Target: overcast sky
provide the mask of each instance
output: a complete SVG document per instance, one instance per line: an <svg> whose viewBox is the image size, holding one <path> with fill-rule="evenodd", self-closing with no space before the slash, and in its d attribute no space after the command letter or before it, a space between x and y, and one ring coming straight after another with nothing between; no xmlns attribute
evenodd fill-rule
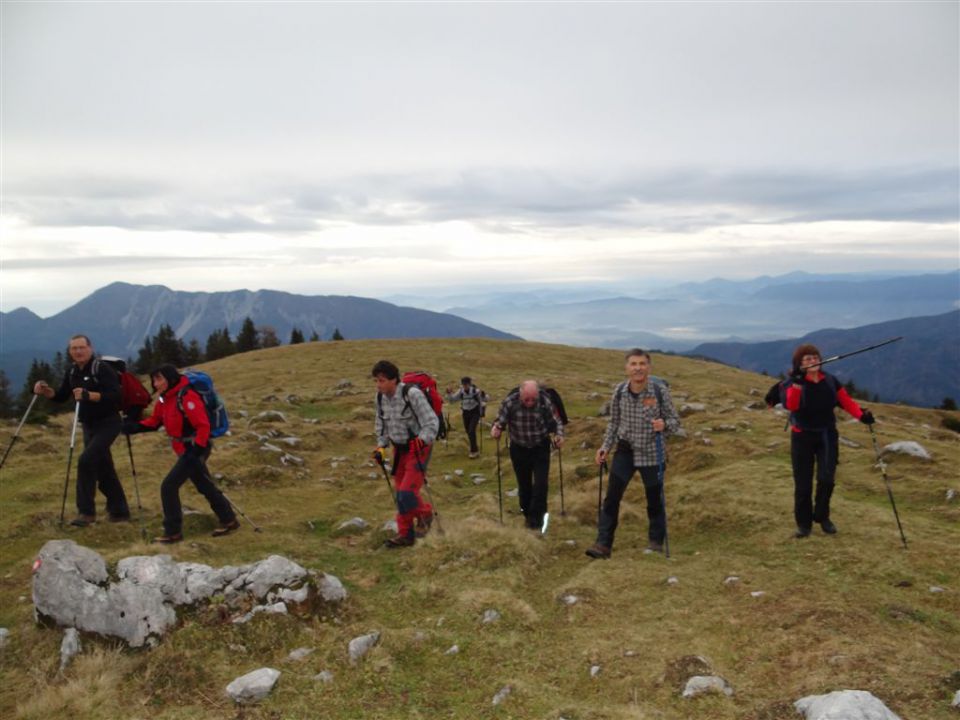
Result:
<svg viewBox="0 0 960 720"><path fill-rule="evenodd" d="M303 293L373 295L512 283L602 283L625 288L719 276L741 278L800 269L817 272L950 270L960 266L960 20L957 2L678 3L48 3L2 2L2 189L0 310L27 307L46 317L116 279L193 291L268 288Z"/></svg>

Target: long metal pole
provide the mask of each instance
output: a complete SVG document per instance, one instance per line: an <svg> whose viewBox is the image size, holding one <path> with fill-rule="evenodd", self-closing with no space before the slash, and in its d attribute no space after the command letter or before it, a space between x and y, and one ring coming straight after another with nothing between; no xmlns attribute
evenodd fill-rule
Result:
<svg viewBox="0 0 960 720"><path fill-rule="evenodd" d="M564 486L562 462L562 448L558 446L557 448L558 458L559 477L561 501L561 516L565 516Z"/></svg>
<svg viewBox="0 0 960 720"><path fill-rule="evenodd" d="M903 339L903 336L899 336L861 349L820 360L817 364L808 367L814 367L817 365L822 365L837 361L855 355L867 352L887 345L899 341ZM808 368L806 367L801 368L802 371Z"/></svg>
<svg viewBox="0 0 960 720"><path fill-rule="evenodd" d="M0 468L1 470L14 444L17 440L22 429L39 395L34 394L7 448L0 463Z"/></svg>
<svg viewBox="0 0 960 720"><path fill-rule="evenodd" d="M130 435L126 435L126 439L131 467L132 474L134 482L138 509L140 530L142 539L145 541L147 537L146 529L144 524L143 513L139 488L138 478L135 466Z"/></svg>
<svg viewBox="0 0 960 720"><path fill-rule="evenodd" d="M897 510L894 499L891 486L886 471L886 467L879 450L873 425L869 425L873 445L878 465L880 469L886 486L887 492L896 520L904 549L907 549L907 543Z"/></svg>
<svg viewBox="0 0 960 720"><path fill-rule="evenodd" d="M665 484L664 480L665 468L664 448L663 445L662 432L656 432L655 436L658 465L658 476L661 492L661 500L664 516L664 541L665 557L670 557L668 528L665 495Z"/></svg>
<svg viewBox="0 0 960 720"><path fill-rule="evenodd" d="M499 501L499 508L500 524L503 525L503 497L502 484L501 461L500 438L498 435L497 440L496 456L497 460L498 495Z"/></svg>
<svg viewBox="0 0 960 720"><path fill-rule="evenodd" d="M69 483L70 472L75 444L80 405L79 399L75 406L67 464L61 511L59 525L62 530L64 521L66 501Z"/></svg>

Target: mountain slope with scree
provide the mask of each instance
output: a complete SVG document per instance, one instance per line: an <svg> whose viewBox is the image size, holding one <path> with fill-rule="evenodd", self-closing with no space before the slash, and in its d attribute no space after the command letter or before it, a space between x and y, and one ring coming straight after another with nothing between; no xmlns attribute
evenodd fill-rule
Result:
<svg viewBox="0 0 960 720"><path fill-rule="evenodd" d="M919 441L934 459L887 456L887 469L910 548L903 551L867 427L840 416L841 456L833 514L840 534L792 540L792 484L784 416L761 407L770 378L688 358L654 355L654 373L669 380L688 436L670 440L666 487L671 557L645 553L647 524L641 483L635 478L626 494L613 559L593 562L583 555L595 536L598 470L591 460L607 423L597 412L622 376L623 356L615 351L496 340L352 341L287 346L235 356L207 365L232 414L232 434L219 440L210 463L228 495L262 528L211 539L215 519L189 483L180 492L186 508L185 542L171 547L143 544L137 524L100 523L84 530L57 527L69 436L69 415L25 428L1 473L0 500L3 516L0 564L0 625L11 630L0 656L0 715L13 718L230 718L238 712L223 690L234 678L267 665L283 673L270 697L241 711L244 718L649 718L791 719L793 700L845 688L869 690L903 718L953 719L950 701L960 684L960 499L960 436L939 426L950 413L871 403L880 445L902 440ZM30 597L31 563L45 541L66 537L88 546L113 563L131 555L170 553L176 561L239 566L276 554L342 579L351 596L339 618L262 615L237 626L214 604L182 615L177 629L152 650L132 651L95 638L83 637L83 651L62 675L57 668L62 631L35 624ZM538 377L561 391L572 422L563 455L563 516L556 453L551 466L550 523L546 537L522 529L507 452L503 452L504 525L499 525L495 443L486 435L480 460L470 461L457 407L448 408L455 427L446 444L438 442L430 468L430 488L443 525L411 549L388 551L381 547L393 509L384 478L370 461L374 408L370 367L383 357L406 369L427 368L449 387L466 373L494 397L487 422L504 393L526 377ZM149 535L160 530L159 482L173 462L167 441L156 434L132 438ZM727 680L735 694L681 698L683 679L706 668ZM350 639L379 631L380 642L356 665L347 658ZM114 445L114 458L133 507L136 503L125 441ZM337 531L341 523L359 515L371 526L359 532ZM304 461L285 464L271 444ZM16 425L4 425L0 441L6 447ZM315 650L297 661L289 653L302 646Z"/></svg>

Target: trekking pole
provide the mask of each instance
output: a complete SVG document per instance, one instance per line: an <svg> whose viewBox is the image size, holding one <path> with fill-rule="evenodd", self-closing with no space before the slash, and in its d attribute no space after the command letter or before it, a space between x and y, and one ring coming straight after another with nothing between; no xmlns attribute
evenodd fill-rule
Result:
<svg viewBox="0 0 960 720"><path fill-rule="evenodd" d="M881 470L882 476L886 486L887 492L896 520L904 549L907 549L907 543L894 500L890 483L886 471L886 467L879 450L875 434L872 423L869 426L878 466Z"/></svg>
<svg viewBox="0 0 960 720"><path fill-rule="evenodd" d="M870 351L898 341L903 339L903 336L899 336L858 350L834 356L821 360L813 366L821 366L825 364L833 362L855 355ZM801 368L802 370L807 368Z"/></svg>
<svg viewBox="0 0 960 720"><path fill-rule="evenodd" d="M665 464L662 432L656 432L655 436L658 467L658 478L661 490L661 502L663 507L664 519L664 546L666 559L670 557L668 528L665 495L665 485L664 480Z"/></svg>
<svg viewBox="0 0 960 720"><path fill-rule="evenodd" d="M427 495L427 499L429 503L433 508L433 514L437 524L438 532L442 537L445 533L440 520L440 514L438 510L429 487L428 480L426 474L426 463L423 461L422 456L418 450L415 450L417 462L423 473L423 485Z"/></svg>
<svg viewBox="0 0 960 720"><path fill-rule="evenodd" d="M391 481L388 473L386 469L385 464L381 461L377 461L377 464L380 466L384 476L390 493L395 505L397 505L397 497L394 490L393 485Z"/></svg>
<svg viewBox="0 0 960 720"><path fill-rule="evenodd" d="M561 501L561 516L565 516L564 491L563 473L562 464L562 447L557 446L558 459L559 477Z"/></svg>
<svg viewBox="0 0 960 720"><path fill-rule="evenodd" d="M18 438L23 426L25 423L39 395L34 394L7 448L0 463L0 468L1 470L9 454Z"/></svg>
<svg viewBox="0 0 960 720"><path fill-rule="evenodd" d="M64 521L65 507L68 489L71 465L72 465L72 456L74 451L80 404L79 399L75 406L67 464L65 481L60 518L59 525L62 530Z"/></svg>
<svg viewBox="0 0 960 720"><path fill-rule="evenodd" d="M221 489L220 491L223 496L234 510L242 516L246 520L250 523L256 533L262 532L262 528L258 526L243 512L241 508L234 503Z"/></svg>
<svg viewBox="0 0 960 720"><path fill-rule="evenodd" d="M138 508L140 529L142 538L145 542L147 535L143 517L143 511L139 489L137 473L135 467L134 458L132 450L132 443L130 435L126 435L126 439L131 467L134 483Z"/></svg>
<svg viewBox="0 0 960 720"><path fill-rule="evenodd" d="M500 437L497 437L497 447L496 451L497 465L498 491L500 524L503 525L503 501L502 482L501 463L500 459L501 455L500 448Z"/></svg>

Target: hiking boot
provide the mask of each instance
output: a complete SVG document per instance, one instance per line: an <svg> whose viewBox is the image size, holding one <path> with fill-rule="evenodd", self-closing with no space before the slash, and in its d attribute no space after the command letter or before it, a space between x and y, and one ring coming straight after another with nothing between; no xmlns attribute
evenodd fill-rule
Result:
<svg viewBox="0 0 960 720"><path fill-rule="evenodd" d="M837 527L828 519L821 521L820 525L823 531L826 534L832 535L837 533Z"/></svg>
<svg viewBox="0 0 960 720"><path fill-rule="evenodd" d="M226 535L240 528L240 524L237 519L233 519L212 531L211 535L214 537L218 537Z"/></svg>
<svg viewBox="0 0 960 720"><path fill-rule="evenodd" d="M397 535L386 540L383 545L389 549L395 549L397 548L413 546L415 542L415 538L410 536L398 533Z"/></svg>
<svg viewBox="0 0 960 720"><path fill-rule="evenodd" d="M811 526L798 526L794 534L794 537L800 539L810 536L811 532Z"/></svg>
<svg viewBox="0 0 960 720"><path fill-rule="evenodd" d="M480 453L478 452L470 452L467 456L471 459L475 459L480 457Z"/></svg>
<svg viewBox="0 0 960 720"><path fill-rule="evenodd" d="M71 521L70 525L77 527L86 527L96 523L96 515L87 515L81 514Z"/></svg>
<svg viewBox="0 0 960 720"><path fill-rule="evenodd" d="M596 543L586 550L585 554L590 557L596 559L609 559L611 555L611 548L598 543Z"/></svg>
<svg viewBox="0 0 960 720"><path fill-rule="evenodd" d="M417 518L415 530L415 536L419 539L425 537L431 529L432 523L435 515L431 512L429 516Z"/></svg>
<svg viewBox="0 0 960 720"><path fill-rule="evenodd" d="M153 538L155 543L166 544L172 544L180 542L184 539L182 533L176 533L174 534L166 535Z"/></svg>
<svg viewBox="0 0 960 720"><path fill-rule="evenodd" d="M665 550L663 544L651 540L648 544L644 551L646 553L661 553Z"/></svg>
<svg viewBox="0 0 960 720"><path fill-rule="evenodd" d="M129 513L125 514L119 515L110 514L108 518L109 522L114 523L128 522L132 519Z"/></svg>

